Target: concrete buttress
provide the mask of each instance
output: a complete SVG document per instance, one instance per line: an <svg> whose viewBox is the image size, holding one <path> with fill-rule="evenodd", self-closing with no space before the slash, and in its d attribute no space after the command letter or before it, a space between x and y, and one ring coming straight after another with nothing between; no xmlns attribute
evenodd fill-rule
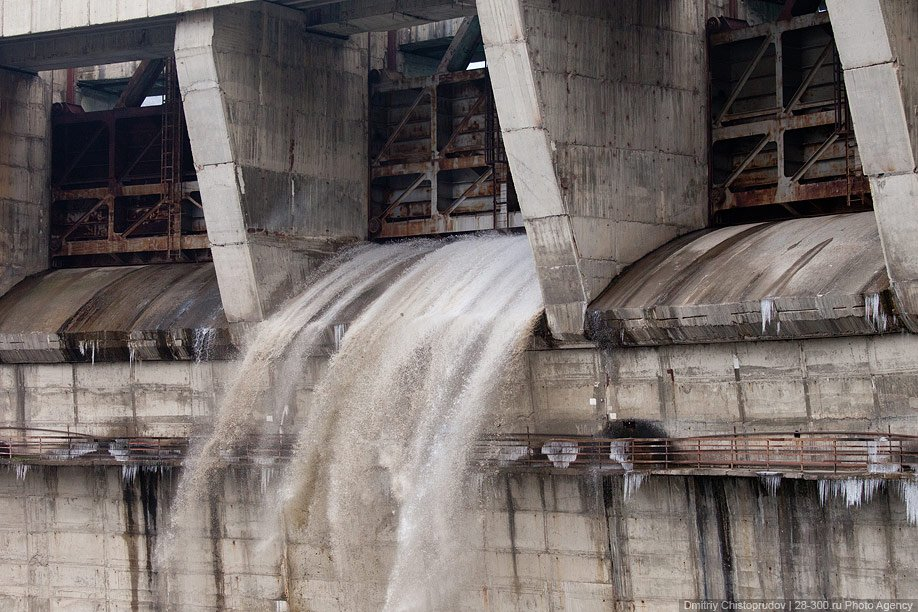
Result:
<svg viewBox="0 0 918 612"><path fill-rule="evenodd" d="M360 43L307 33L303 13L262 3L247 6L219 8L181 16L176 27L175 51L182 96L219 286L227 317L231 321L258 321L300 283L319 259L340 244L365 238L367 104L366 51Z"/></svg>
<svg viewBox="0 0 918 612"><path fill-rule="evenodd" d="M479 14L503 137L539 273L550 327L555 337L574 338L582 336L586 306L626 266L675 237L705 225L707 210L705 11L705 3L698 0L679 2L608 2L596 0L478 0Z"/></svg>
<svg viewBox="0 0 918 612"><path fill-rule="evenodd" d="M51 90L40 77L0 69L0 148L0 296L26 276L45 270L48 265L48 224L50 156L50 122Z"/></svg>
<svg viewBox="0 0 918 612"><path fill-rule="evenodd" d="M898 311L911 331L918 332L918 251L915 247L918 230L918 175L915 170L918 153L918 50L914 40L918 30L918 11L913 3L906 0L864 0L857 2L829 0L827 4L844 73L847 93L864 173L869 177L881 242Z"/></svg>

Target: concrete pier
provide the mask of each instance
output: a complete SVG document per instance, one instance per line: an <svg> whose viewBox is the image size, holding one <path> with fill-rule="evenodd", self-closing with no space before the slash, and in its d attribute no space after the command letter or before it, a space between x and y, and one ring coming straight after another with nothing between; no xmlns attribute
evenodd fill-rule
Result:
<svg viewBox="0 0 918 612"><path fill-rule="evenodd" d="M582 334L586 307L625 266L679 235L705 226L707 167L704 133L707 102L704 90L705 2L656 3L579 0L562 3L539 0L480 0L480 17L503 134L540 275L550 328L556 336L573 338Z"/></svg>
<svg viewBox="0 0 918 612"><path fill-rule="evenodd" d="M366 213L367 50L364 44L306 33L303 13L262 4L246 8L223 8L181 17L176 27L176 60L213 257L228 319L232 321L256 321L301 284L316 260L343 244L360 240L365 235Z"/></svg>
<svg viewBox="0 0 918 612"><path fill-rule="evenodd" d="M914 34L918 25L918 16L910 3L892 0L871 0L857 3L829 0L828 6L844 71L844 76L865 172L870 178L884 253L896 300L906 323L913 332L918 331L915 315L918 311L918 251L915 247L915 236L918 231L918 175L916 171L916 152L918 148L918 120L915 116L915 106L918 101L918 49L914 43Z"/></svg>
<svg viewBox="0 0 918 612"><path fill-rule="evenodd" d="M0 140L3 144L0 148L0 294L4 293L24 277L45 270L48 265L48 214L49 196L46 187L50 171L50 87L38 77L0 69Z"/></svg>

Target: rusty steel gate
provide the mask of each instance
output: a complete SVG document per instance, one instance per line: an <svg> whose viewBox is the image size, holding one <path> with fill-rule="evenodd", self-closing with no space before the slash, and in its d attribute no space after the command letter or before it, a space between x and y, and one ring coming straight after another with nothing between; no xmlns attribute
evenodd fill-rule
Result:
<svg viewBox="0 0 918 612"><path fill-rule="evenodd" d="M708 22L709 42L711 107L711 211L715 223L862 210L871 208L868 179L863 174L852 127L839 59L827 11L819 11L753 26L734 19L714 18Z"/></svg>
<svg viewBox="0 0 918 612"><path fill-rule="evenodd" d="M487 69L478 69L412 78L377 73L371 88L370 157L370 215L368 232L372 239L523 227L523 222L502 143Z"/></svg>
<svg viewBox="0 0 918 612"><path fill-rule="evenodd" d="M201 202L174 69L174 62L163 62L163 105L147 107L136 106L86 113L81 107L68 104L56 104L52 114L51 255L54 267L130 264L207 259L210 255Z"/></svg>

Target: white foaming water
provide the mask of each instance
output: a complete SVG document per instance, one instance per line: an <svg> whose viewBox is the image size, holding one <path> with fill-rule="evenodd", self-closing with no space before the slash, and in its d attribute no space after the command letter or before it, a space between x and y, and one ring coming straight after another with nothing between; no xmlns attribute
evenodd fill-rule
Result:
<svg viewBox="0 0 918 612"><path fill-rule="evenodd" d="M526 237L490 236L441 242L421 241L355 248L318 273L303 294L256 329L225 403L219 410L213 435L197 449L181 482L173 512L172 528L160 556L166 567L175 556L181 524L199 508L220 468L220 456L230 454L264 423L263 411L291 394L293 384L271 389L271 371L295 372L332 330L339 352L331 360L305 411L294 461L279 480L281 497L274 502L266 494L265 521L275 518L279 540L291 533L332 561L336 580L345 592L357 584L383 584L376 609L397 610L453 609L463 575L458 563L468 545L462 525L470 519L463 511L476 488L468 469L468 455L485 422L497 412L503 377L525 346L541 308L541 297ZM313 570L312 563L301 566L289 559L294 581ZM293 597L309 597L294 587Z"/></svg>
<svg viewBox="0 0 918 612"><path fill-rule="evenodd" d="M329 552L342 583L379 581L386 585L383 610L455 609L462 579L469 576L466 503L475 488L468 478L468 455L485 421L494 414L504 373L524 347L542 305L528 241L524 237L488 237L453 241L431 252L414 264L351 324L338 354L332 361L303 428L296 459L287 478L286 519L291 526L327 524Z"/></svg>
<svg viewBox="0 0 918 612"><path fill-rule="evenodd" d="M210 361L214 343L215 342L217 330L214 328L196 328L193 337L192 353L195 363L199 364L203 362Z"/></svg>

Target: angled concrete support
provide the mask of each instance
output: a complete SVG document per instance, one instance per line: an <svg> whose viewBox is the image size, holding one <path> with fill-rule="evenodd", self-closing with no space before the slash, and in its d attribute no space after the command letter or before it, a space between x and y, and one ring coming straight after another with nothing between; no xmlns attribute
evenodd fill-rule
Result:
<svg viewBox="0 0 918 612"><path fill-rule="evenodd" d="M41 78L0 69L0 296L26 276L42 271L48 267L48 225L50 157L50 120L51 90Z"/></svg>
<svg viewBox="0 0 918 612"><path fill-rule="evenodd" d="M214 9L183 16L177 24L175 50L187 122L217 275L227 317L232 321L259 321L303 280L318 258L342 243L366 237L366 136L367 106L366 51L357 43L306 33L303 13L260 3L249 6Z"/></svg>
<svg viewBox="0 0 918 612"><path fill-rule="evenodd" d="M604 0L478 0L479 14L504 141L539 272L550 327L555 337L581 337L586 307L624 267L673 238L704 225L707 211L705 7L703 0L649 2L638 0L609 2Z"/></svg>
<svg viewBox="0 0 918 612"><path fill-rule="evenodd" d="M870 179L875 211L887 267L899 311L911 331L918 332L918 175L915 170L918 153L918 48L914 41L918 28L918 12L914 3L907 0L828 0L827 4L842 64L859 153L865 173Z"/></svg>

